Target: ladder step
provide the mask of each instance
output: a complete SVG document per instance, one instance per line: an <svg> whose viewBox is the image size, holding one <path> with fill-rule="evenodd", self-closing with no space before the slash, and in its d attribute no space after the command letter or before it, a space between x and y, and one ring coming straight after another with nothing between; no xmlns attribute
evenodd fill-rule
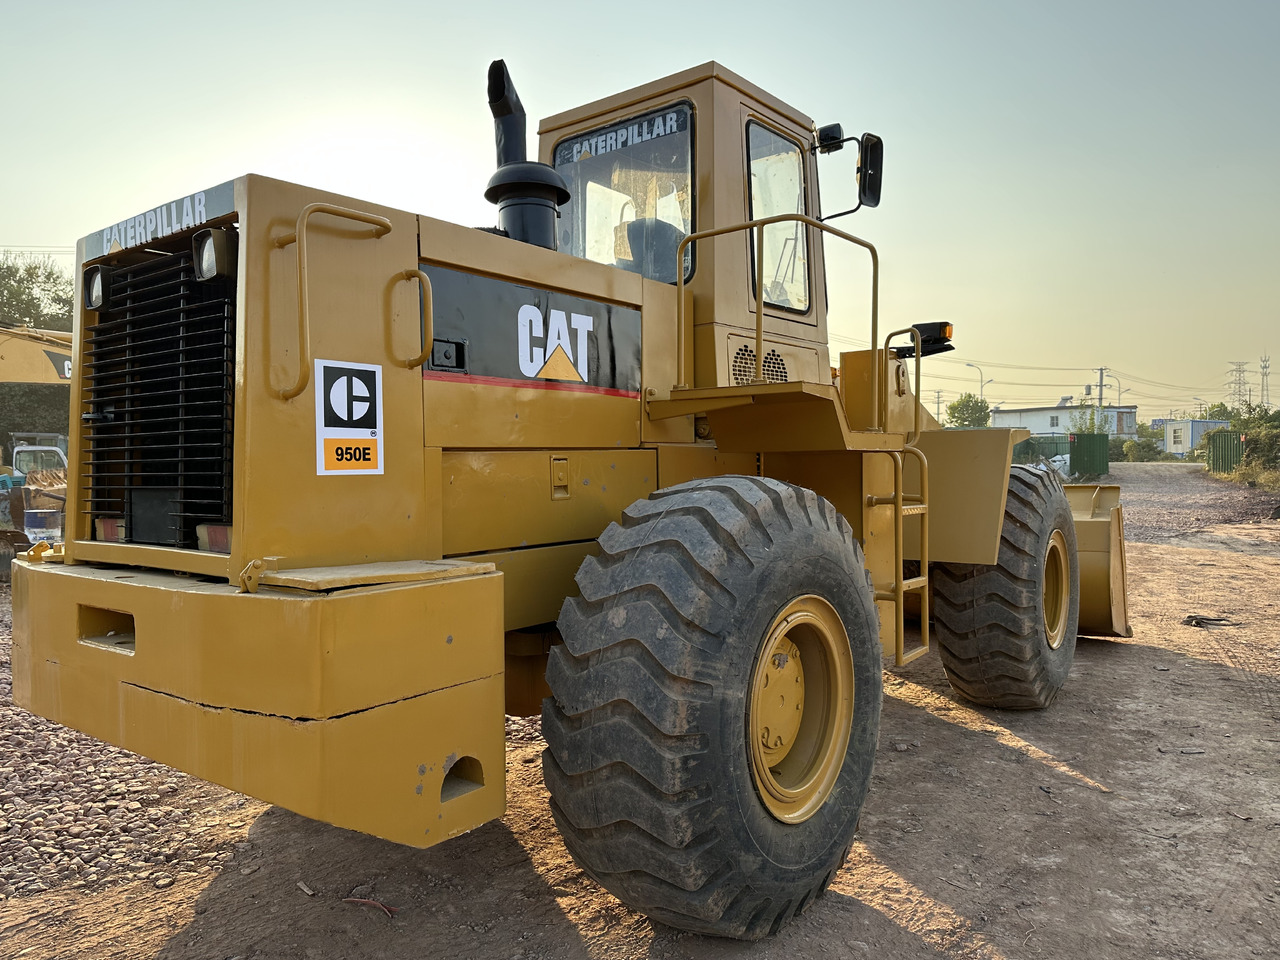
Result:
<svg viewBox="0 0 1280 960"><path fill-rule="evenodd" d="M927 577L921 576L904 580L902 586L904 594L909 592L927 589L929 581ZM893 584L889 584L875 590L874 596L875 600L893 602L897 599Z"/></svg>
<svg viewBox="0 0 1280 960"><path fill-rule="evenodd" d="M929 650L928 646L921 645L909 651L904 651L900 659L896 661L896 665L904 665L913 661L926 654Z"/></svg>

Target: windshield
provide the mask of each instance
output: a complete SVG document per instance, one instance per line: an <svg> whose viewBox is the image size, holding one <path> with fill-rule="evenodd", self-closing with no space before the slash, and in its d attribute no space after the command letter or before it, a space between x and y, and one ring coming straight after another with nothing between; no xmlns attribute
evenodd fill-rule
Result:
<svg viewBox="0 0 1280 960"><path fill-rule="evenodd" d="M48 448L19 448L14 451L13 466L17 472L25 474L37 471L62 469L65 465L59 450Z"/></svg>
<svg viewBox="0 0 1280 960"><path fill-rule="evenodd" d="M692 108L681 102L560 141L554 150L554 166L567 182L572 198L562 207L557 248L562 252L625 269L665 283L677 280L676 254L680 241L694 229L692 210ZM683 263L686 279L691 271L690 251L686 249Z"/></svg>

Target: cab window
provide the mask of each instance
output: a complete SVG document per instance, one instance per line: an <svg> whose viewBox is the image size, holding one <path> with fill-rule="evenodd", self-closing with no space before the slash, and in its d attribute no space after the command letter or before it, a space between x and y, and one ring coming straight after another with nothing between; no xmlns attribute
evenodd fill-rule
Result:
<svg viewBox="0 0 1280 960"><path fill-rule="evenodd" d="M25 474L37 471L54 470L59 470L64 467L64 463L57 451L42 449L20 449L14 451L13 466L16 471Z"/></svg>
<svg viewBox="0 0 1280 960"><path fill-rule="evenodd" d="M554 149L554 166L567 182L572 197L561 209L557 249L573 255L625 269L659 281L674 283L677 278L677 251L680 241L695 229L693 221L692 109L688 103L678 103L561 140ZM682 264L686 278L692 273L691 253L687 247Z"/></svg>
<svg viewBox="0 0 1280 960"><path fill-rule="evenodd" d="M806 214L806 206L803 151L800 144L754 121L747 124L749 175L749 219L756 220L786 214ZM809 286L807 228L799 222L781 222L764 228L764 296L766 304L802 313L809 310ZM751 233L751 270L753 287L758 289L755 273L754 229Z"/></svg>

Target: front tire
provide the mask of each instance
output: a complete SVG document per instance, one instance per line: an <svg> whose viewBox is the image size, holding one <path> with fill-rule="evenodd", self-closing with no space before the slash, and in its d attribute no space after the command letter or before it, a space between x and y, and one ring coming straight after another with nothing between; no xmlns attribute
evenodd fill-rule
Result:
<svg viewBox="0 0 1280 960"><path fill-rule="evenodd" d="M823 892L847 855L869 783L881 711L881 669L876 612L860 549L834 506L811 491L763 477L722 477L682 484L635 503L600 538L600 555L586 559L576 577L582 597L566 600L559 623L565 643L552 649L547 675L554 697L543 702L544 770L552 810L567 847L582 868L627 905L675 928L752 940L776 931Z"/></svg>
<svg viewBox="0 0 1280 960"><path fill-rule="evenodd" d="M1066 682L1074 657L1079 615L1079 574L1074 520L1060 481L1053 473L1015 465L1011 470L998 562L995 566L935 564L932 568L934 632L945 672L953 688L965 698L981 705L1010 709L1034 709L1049 706Z"/></svg>

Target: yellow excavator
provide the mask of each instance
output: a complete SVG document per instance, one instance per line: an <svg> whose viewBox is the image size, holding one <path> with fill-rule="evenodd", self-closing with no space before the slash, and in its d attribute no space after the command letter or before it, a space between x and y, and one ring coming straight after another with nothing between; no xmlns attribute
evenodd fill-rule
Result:
<svg viewBox="0 0 1280 960"><path fill-rule="evenodd" d="M23 383L32 384L69 383L72 375L72 334L68 332L41 329L24 326L0 326L0 383Z"/></svg>

